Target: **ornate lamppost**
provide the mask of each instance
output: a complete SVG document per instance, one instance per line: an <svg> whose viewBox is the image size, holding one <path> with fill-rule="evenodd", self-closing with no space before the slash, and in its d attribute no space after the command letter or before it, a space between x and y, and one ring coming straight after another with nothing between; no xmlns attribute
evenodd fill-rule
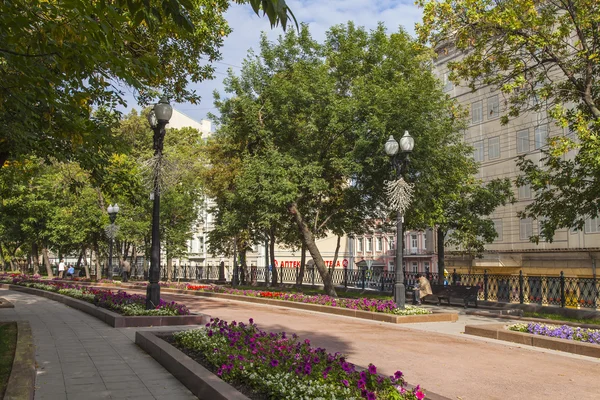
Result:
<svg viewBox="0 0 600 400"><path fill-rule="evenodd" d="M106 274L106 278L109 280L112 280L113 274L113 267L112 263L113 259L113 244L116 231L115 221L118 213L120 210L119 206L115 202L114 206L110 204L107 210L111 224L109 228L108 235L110 240L109 251L109 255L108 266Z"/></svg>
<svg viewBox="0 0 600 400"><path fill-rule="evenodd" d="M151 263L149 273L149 283L147 287L146 305L146 309L153 309L159 304L160 298L160 288L159 284L160 276L160 233L159 229L160 217L160 194L159 185L164 138L167 125L173 113L173 109L169 102L167 97L162 97L147 116L154 133L153 138L154 159L153 168L153 186L152 190L153 198L152 230L151 249Z"/></svg>
<svg viewBox="0 0 600 400"><path fill-rule="evenodd" d="M397 211L396 231L396 243L394 300L398 308L405 308L405 291L403 267L403 214L407 209L412 197L413 189L412 185L406 182L403 177L406 167L409 162L409 155L412 151L414 147L414 140L406 130L399 143L398 143L391 134L385 145L385 151L390 158L393 167L396 173L396 180L386 182L386 190L391 203L391 207Z"/></svg>

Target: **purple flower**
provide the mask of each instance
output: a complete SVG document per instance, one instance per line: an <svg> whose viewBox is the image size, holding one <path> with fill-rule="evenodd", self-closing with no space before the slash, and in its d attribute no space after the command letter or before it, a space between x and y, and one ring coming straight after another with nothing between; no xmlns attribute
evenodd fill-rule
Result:
<svg viewBox="0 0 600 400"><path fill-rule="evenodd" d="M279 361L275 359L272 359L270 363L270 366L273 367L277 367L279 365Z"/></svg>
<svg viewBox="0 0 600 400"><path fill-rule="evenodd" d="M376 366L375 366L372 364L370 364L368 368L369 373L373 375L375 375L377 372Z"/></svg>
<svg viewBox="0 0 600 400"><path fill-rule="evenodd" d="M345 387L349 387L349 382L345 379L344 378L341 382Z"/></svg>

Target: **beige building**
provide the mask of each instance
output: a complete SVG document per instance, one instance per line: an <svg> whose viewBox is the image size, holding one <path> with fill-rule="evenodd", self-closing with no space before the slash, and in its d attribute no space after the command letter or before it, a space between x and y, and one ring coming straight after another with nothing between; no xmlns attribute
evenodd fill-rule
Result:
<svg viewBox="0 0 600 400"><path fill-rule="evenodd" d="M455 86L448 79L447 63L460 57L460 53L451 48L439 48L436 72L444 84L444 91L469 110L468 126L463 139L474 148L473 158L480 163L478 177L484 182L497 178L510 178L513 182L516 200L514 204L498 208L492 216L498 235L497 239L486 247L484 258L476 259L447 255L446 269L455 268L459 271L482 272L487 269L488 273L517 273L522 269L524 274L540 274L557 275L563 270L567 276L595 276L596 258L600 257L600 225L598 219L588 220L583 231L577 231L564 229L557 231L552 243L547 242L533 243L528 239L539 232L539 220L521 219L517 216L535 196L530 187L517 188L514 182L520 172L516 164L517 158L523 155L537 163L540 159L540 150L546 146L549 137L570 134L567 130L557 127L544 111L526 113L503 126L500 122L500 117L507 112L507 103L504 94L489 87L481 87L473 93L468 87Z"/></svg>

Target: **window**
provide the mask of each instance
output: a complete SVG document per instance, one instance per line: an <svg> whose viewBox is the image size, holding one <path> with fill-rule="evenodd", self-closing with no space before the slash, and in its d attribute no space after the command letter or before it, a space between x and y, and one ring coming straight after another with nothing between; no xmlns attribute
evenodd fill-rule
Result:
<svg viewBox="0 0 600 400"><path fill-rule="evenodd" d="M357 238L357 252L363 252L363 239L361 238Z"/></svg>
<svg viewBox="0 0 600 400"><path fill-rule="evenodd" d="M488 98L487 101L488 115L488 119L492 119L498 117L499 115L499 98L498 94Z"/></svg>
<svg viewBox="0 0 600 400"><path fill-rule="evenodd" d="M474 151L473 157L476 162L480 162L484 160L484 144L483 140L478 141L473 143Z"/></svg>
<svg viewBox="0 0 600 400"><path fill-rule="evenodd" d="M597 218L587 218L585 221L585 233L599 233L600 231L600 226L599 222L600 220Z"/></svg>
<svg viewBox="0 0 600 400"><path fill-rule="evenodd" d="M524 153L528 152L530 148L529 135L528 129L526 129L517 132L517 153Z"/></svg>
<svg viewBox="0 0 600 400"><path fill-rule="evenodd" d="M472 102L471 115L472 119L472 123L474 124L482 122L483 106L482 101L478 101L473 103Z"/></svg>
<svg viewBox="0 0 600 400"><path fill-rule="evenodd" d="M395 237L391 236L389 237L388 238L388 246L389 250L394 250L395 248Z"/></svg>
<svg viewBox="0 0 600 400"><path fill-rule="evenodd" d="M548 138L548 132L547 127L544 123L544 125L540 125L536 127L535 126L534 135L534 145L535 149L539 149L544 146L546 145Z"/></svg>
<svg viewBox="0 0 600 400"><path fill-rule="evenodd" d="M519 200L520 199L531 199L531 188L530 184L525 184L527 185L520 186L518 189Z"/></svg>
<svg viewBox="0 0 600 400"><path fill-rule="evenodd" d="M388 270L389 272L393 272L394 270L394 262L390 262L392 261L388 262Z"/></svg>
<svg viewBox="0 0 600 400"><path fill-rule="evenodd" d="M445 92L451 91L454 87L453 83L449 78L449 72L445 72L442 77L443 89L444 93Z"/></svg>
<svg viewBox="0 0 600 400"><path fill-rule="evenodd" d="M415 234L411 234L411 251L416 252L418 247L418 242L417 235Z"/></svg>
<svg viewBox="0 0 600 400"><path fill-rule="evenodd" d="M502 241L503 239L503 224L502 219L493 219L494 227L497 234L497 237L493 240L496 241Z"/></svg>
<svg viewBox="0 0 600 400"><path fill-rule="evenodd" d="M533 235L532 226L532 219L530 218L520 219L520 239L523 240L529 240L529 238Z"/></svg>
<svg viewBox="0 0 600 400"><path fill-rule="evenodd" d="M200 236L202 237L198 237L199 245L199 253L204 253L204 237Z"/></svg>
<svg viewBox="0 0 600 400"><path fill-rule="evenodd" d="M412 262L412 269L413 271L411 272L417 273L418 271L418 263L416 262Z"/></svg>
<svg viewBox="0 0 600 400"><path fill-rule="evenodd" d="M500 140L499 136L496 137L488 139L488 158L491 159L499 158L500 156Z"/></svg>
<svg viewBox="0 0 600 400"><path fill-rule="evenodd" d="M428 262L424 262L424 268L426 273L429 273L430 271L430 263Z"/></svg>
<svg viewBox="0 0 600 400"><path fill-rule="evenodd" d="M372 238L366 238L366 252L372 252Z"/></svg>
<svg viewBox="0 0 600 400"><path fill-rule="evenodd" d="M377 237L376 240L376 251L382 251L382 237Z"/></svg>

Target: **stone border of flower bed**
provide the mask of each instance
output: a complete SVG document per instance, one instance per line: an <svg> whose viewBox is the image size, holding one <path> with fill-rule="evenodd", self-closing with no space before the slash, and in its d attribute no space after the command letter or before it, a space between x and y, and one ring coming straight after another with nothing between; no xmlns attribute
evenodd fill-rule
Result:
<svg viewBox="0 0 600 400"><path fill-rule="evenodd" d="M200 399L223 400L250 400L248 397L188 356L162 338L170 335L181 330L164 331L137 330L135 337L135 343L158 362ZM451 400L441 395L427 391L427 395L424 400ZM407 384L407 388L412 389L413 385ZM356 369L365 369L360 366Z"/></svg>
<svg viewBox="0 0 600 400"><path fill-rule="evenodd" d="M506 341L519 344L566 352L592 357L600 358L600 345L565 339L556 338L508 330L504 324L488 324L484 325L465 325L465 334Z"/></svg>
<svg viewBox="0 0 600 400"><path fill-rule="evenodd" d="M210 297L261 304L312 311L331 314L384 322L399 324L404 323L447 322L454 322L458 321L458 313L448 313L448 312L405 316L382 313L321 305L280 300L257 297L244 296L227 294L180 289L165 288L161 288L161 292L181 294L204 297ZM118 286L122 289L128 287L138 290L144 288L140 285L130 284L122 284ZM88 286L111 287L111 284L97 284L89 283Z"/></svg>
<svg viewBox="0 0 600 400"><path fill-rule="evenodd" d="M494 318L515 320L524 321L543 323L547 324L562 325L566 325L576 327L586 328L593 329L600 329L600 325L594 324L589 324L566 321L554 320L547 319L541 318L527 317L523 317L515 315L504 315L492 313L481 311L467 311L465 315L471 315L489 317Z"/></svg>
<svg viewBox="0 0 600 400"><path fill-rule="evenodd" d="M210 321L210 316L203 314L180 315L174 316L124 316L117 313L94 305L85 301L76 299L56 293L44 290L9 284L0 284L0 287L43 297L60 302L68 306L79 310L97 318L109 325L116 328L135 327L163 326L184 325L203 325Z"/></svg>
<svg viewBox="0 0 600 400"><path fill-rule="evenodd" d="M32 333L30 325L27 321L17 321L17 343L11 373L5 393L4 400L34 400L36 370L35 367L35 351Z"/></svg>
<svg viewBox="0 0 600 400"><path fill-rule="evenodd" d="M135 336L135 343L155 359L195 395L200 399L229 400L251 400L232 386L222 380L210 371L158 336L169 336L177 331L165 331L157 332L138 330Z"/></svg>
<svg viewBox="0 0 600 400"><path fill-rule="evenodd" d="M3 298L0 298L0 308L14 308L14 305L10 302L7 300Z"/></svg>

